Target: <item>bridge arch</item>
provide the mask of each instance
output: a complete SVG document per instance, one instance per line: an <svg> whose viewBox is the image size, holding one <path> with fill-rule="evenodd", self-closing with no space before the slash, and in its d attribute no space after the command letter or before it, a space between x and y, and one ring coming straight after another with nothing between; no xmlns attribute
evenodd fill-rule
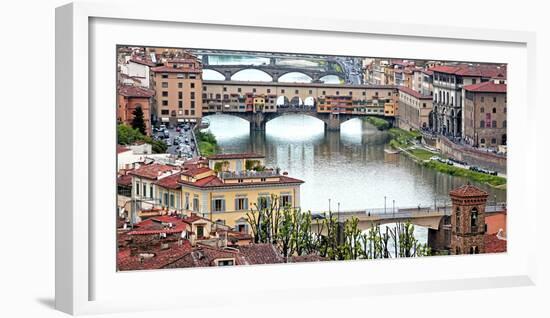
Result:
<svg viewBox="0 0 550 318"><path fill-rule="evenodd" d="M288 83L311 83L314 79L312 75L313 74L308 74L303 72L293 71L290 71L279 74L278 77L277 81L279 82Z"/></svg>
<svg viewBox="0 0 550 318"><path fill-rule="evenodd" d="M290 99L290 106L293 107L303 106L304 103L302 99L298 96L295 96Z"/></svg>
<svg viewBox="0 0 550 318"><path fill-rule="evenodd" d="M309 96L304 99L304 106L314 107L316 104L316 100L313 96Z"/></svg>
<svg viewBox="0 0 550 318"><path fill-rule="evenodd" d="M252 81L265 82L269 82L273 81L272 75L265 71L258 68L251 67L247 67L239 70L231 75L231 80L236 81Z"/></svg>
<svg viewBox="0 0 550 318"><path fill-rule="evenodd" d="M225 80L225 78L224 74L217 70L213 69L204 69L203 72L202 76L203 80Z"/></svg>
<svg viewBox="0 0 550 318"><path fill-rule="evenodd" d="M281 107L288 106L290 104L290 100L286 96L282 95L280 97L279 95L276 101L276 105L277 107Z"/></svg>
<svg viewBox="0 0 550 318"><path fill-rule="evenodd" d="M343 79L342 80L341 76L334 74L327 74L319 78L319 82L320 81L327 84L340 84Z"/></svg>

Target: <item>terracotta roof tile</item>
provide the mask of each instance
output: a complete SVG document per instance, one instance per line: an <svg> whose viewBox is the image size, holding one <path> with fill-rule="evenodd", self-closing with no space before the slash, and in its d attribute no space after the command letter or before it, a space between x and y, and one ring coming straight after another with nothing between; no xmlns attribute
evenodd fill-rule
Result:
<svg viewBox="0 0 550 318"><path fill-rule="evenodd" d="M120 85L118 89L119 94L123 96L130 97L136 97L149 98L153 96L154 95L154 91L146 88L136 86L128 85Z"/></svg>
<svg viewBox="0 0 550 318"><path fill-rule="evenodd" d="M475 197L488 196L488 194L486 191L479 189L479 188L469 184L467 184L457 188L453 189L448 193L452 196L459 197Z"/></svg>
<svg viewBox="0 0 550 318"><path fill-rule="evenodd" d="M400 92L401 91L418 99L427 99L431 100L433 97L429 95L424 95L410 88L405 86L403 86L399 87Z"/></svg>
<svg viewBox="0 0 550 318"><path fill-rule="evenodd" d="M497 234L487 234L484 236L485 252L486 253L503 253L507 251L507 240L502 238L499 238Z"/></svg>
<svg viewBox="0 0 550 318"><path fill-rule="evenodd" d="M155 163L151 163L153 164L143 165L136 169L128 172L129 174L153 180L157 180L160 175L170 171L175 171L179 169L174 166L167 165Z"/></svg>
<svg viewBox="0 0 550 318"><path fill-rule="evenodd" d="M489 82L485 82L469 85L464 87L465 90L474 92L495 93L506 93L507 91L507 85L505 84L499 84L495 83L492 81L487 81Z"/></svg>

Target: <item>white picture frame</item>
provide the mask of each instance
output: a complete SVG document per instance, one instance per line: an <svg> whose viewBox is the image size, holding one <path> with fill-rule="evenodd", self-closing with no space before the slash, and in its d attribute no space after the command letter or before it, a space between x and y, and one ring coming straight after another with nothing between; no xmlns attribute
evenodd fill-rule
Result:
<svg viewBox="0 0 550 318"><path fill-rule="evenodd" d="M73 314L85 314L193 306L224 305L238 300L239 295L225 295L223 287L216 291L204 290L191 295L182 290L180 295L190 301L184 303L150 295L147 303L132 296L131 278L143 277L148 289L155 289L164 278L185 276L186 270L172 270L153 272L116 273L112 252L98 253L114 237L114 230L105 234L105 241L97 235L98 229L110 226L97 211L110 204L110 192L115 193L115 175L109 167L115 159L114 129L98 123L113 122L115 81L115 49L112 44L132 44L233 49L232 44L221 39L209 42L198 37L185 41L171 37L178 28L193 29L188 33L205 34L205 39L218 32L236 38L285 37L291 44L313 38L339 41L343 44L362 41L386 44L385 48L378 51L382 55L366 53L361 55L395 56L413 58L435 58L487 62L499 55L499 62L509 62L509 105L518 105L509 107L509 170L508 205L509 239L508 252L504 254L406 260L335 262L328 264L315 264L252 266L227 269L190 269L186 281L207 272L201 279L214 282L224 275L241 274L250 278L243 283L243 289L262 291L251 295L249 301L265 301L267 295L277 296L278 301L297 299L323 299L335 294L344 297L388 294L398 290L408 292L456 290L530 285L535 283L536 249L526 237L536 233L535 224L525 220L536 218L536 204L526 192L533 187L534 166L521 167L530 158L536 158L537 140L534 125L529 125L534 113L527 110L534 102L535 60L535 36L532 32L495 30L444 26L440 27L339 19L296 19L292 17L273 17L268 14L237 16L213 10L203 11L185 10L185 3L173 4L171 11L159 6L119 6L115 3L103 4L82 2L65 5L56 9L56 295L56 309ZM330 51L311 45L311 53L353 54L360 51L356 46L334 48ZM270 50L270 46L251 41L239 47L243 50ZM438 46L442 52L422 57L418 46L430 47ZM321 281L314 278L334 269L346 273ZM390 271L414 273L414 277L380 275ZM267 277L268 287L253 286L258 277ZM98 102L113 102L111 109L94 107ZM278 278L288 276L297 278L285 285ZM206 296L223 295L214 302L205 300ZM367 269L369 273L352 280L353 275ZM125 34L129 27L137 31L131 34ZM112 182L112 190L105 186L105 182ZM104 63L110 54L113 63ZM112 86L112 93L107 92L109 82ZM405 39L408 49L402 48ZM161 29L162 36L154 36Z"/></svg>

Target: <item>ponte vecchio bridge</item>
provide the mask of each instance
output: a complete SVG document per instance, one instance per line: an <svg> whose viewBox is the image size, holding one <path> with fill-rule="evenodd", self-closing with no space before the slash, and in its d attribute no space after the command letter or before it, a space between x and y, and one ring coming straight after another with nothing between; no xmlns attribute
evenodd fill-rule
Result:
<svg viewBox="0 0 550 318"><path fill-rule="evenodd" d="M393 122L397 105L398 93L397 87L392 85L352 85L313 83L248 82L244 81L220 81L204 80L203 85L203 116L222 113L240 117L250 122L250 128L256 130L264 130L267 122L280 116L291 114L301 114L317 118L323 121L327 130L339 130L342 123L353 118L368 116L381 117Z"/></svg>

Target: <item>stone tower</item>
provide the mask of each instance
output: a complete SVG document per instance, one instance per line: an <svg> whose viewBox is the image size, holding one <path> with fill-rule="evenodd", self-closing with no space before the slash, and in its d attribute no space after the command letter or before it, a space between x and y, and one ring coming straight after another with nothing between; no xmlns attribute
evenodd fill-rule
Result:
<svg viewBox="0 0 550 318"><path fill-rule="evenodd" d="M452 190L449 193L452 203L451 228L451 254L455 255L460 254L476 254L485 252L484 240L485 230L485 210L488 193L472 185L468 184Z"/></svg>

